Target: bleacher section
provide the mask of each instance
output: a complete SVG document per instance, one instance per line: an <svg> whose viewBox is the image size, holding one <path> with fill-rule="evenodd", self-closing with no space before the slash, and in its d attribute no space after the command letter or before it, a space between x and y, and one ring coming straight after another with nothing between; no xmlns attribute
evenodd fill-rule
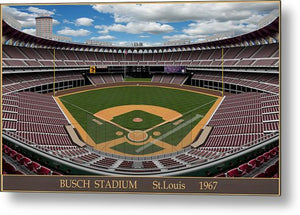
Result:
<svg viewBox="0 0 300 215"><path fill-rule="evenodd" d="M86 51L56 50L55 57L56 58L55 62L57 67L81 67L95 65L168 65L197 65L206 67L211 66L221 67L221 49L212 49L208 50L200 50L173 52L157 53L158 54L148 53L141 54L137 53L132 53L125 55L121 53L93 52ZM277 54L279 48L277 43L271 44L229 48L224 49L224 66L236 67L245 66L264 67L269 66L274 66L278 65L279 58ZM53 49L20 47L7 45L3 45L3 68L10 67L53 67Z"/></svg>
<svg viewBox="0 0 300 215"><path fill-rule="evenodd" d="M247 73L239 72L241 73L233 72L226 72L228 73L224 73L223 83L224 81L224 83L236 86L245 87L259 91L276 94L280 93L279 92L279 76L275 74L253 73ZM211 86L206 86L204 85L206 84L202 82L205 81L209 81L213 83L222 83L222 77L221 73L213 72L202 72L202 71L198 73L193 75L192 79L193 80L195 84L198 79L198 81L202 81L200 84L201 87L209 87ZM220 88L217 89L220 90Z"/></svg>
<svg viewBox="0 0 300 215"><path fill-rule="evenodd" d="M53 73L46 72L44 73L29 73L7 74L3 75L3 84L2 91L4 95L8 94L9 93L21 91L32 88L36 87L40 87L43 85L49 85L49 88L44 89L44 93L45 92L50 91L48 92L52 91L53 87L53 79L54 81ZM72 87L75 87L74 83L69 83L74 81L75 83L78 81L82 83L83 86L84 78L79 72L59 72L55 74L55 82L57 83L64 82L68 82L66 83L57 89L64 89ZM40 91L43 91L43 89L40 89Z"/></svg>
<svg viewBox="0 0 300 215"><path fill-rule="evenodd" d="M163 83L172 84L176 84L183 85L186 80L188 76L185 74L175 74L159 73L155 73L157 74L153 74L151 82Z"/></svg>
<svg viewBox="0 0 300 215"><path fill-rule="evenodd" d="M221 105L216 112L209 123L213 128L209 136L206 141L202 146L207 147L239 147L251 143L255 143L260 140L270 138L274 133L278 132L279 119L273 121L276 126L267 129L268 121L263 121L263 116L270 113L263 113L264 105L268 101L267 98L272 101L273 97L265 96L268 94L254 93L243 93L238 95L232 95L226 96ZM272 106L278 107L277 102ZM264 101L261 101L263 97ZM279 116L279 113L275 114Z"/></svg>
<svg viewBox="0 0 300 215"><path fill-rule="evenodd" d="M107 74L101 73L103 74L92 74L88 75L88 77L93 84L99 84L112 83L123 82L123 78L122 74L118 74L110 73L112 74Z"/></svg>

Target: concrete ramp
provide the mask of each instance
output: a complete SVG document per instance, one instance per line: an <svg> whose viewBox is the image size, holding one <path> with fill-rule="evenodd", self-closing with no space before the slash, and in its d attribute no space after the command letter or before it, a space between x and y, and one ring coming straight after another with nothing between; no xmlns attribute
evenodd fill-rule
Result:
<svg viewBox="0 0 300 215"><path fill-rule="evenodd" d="M210 133L212 129L212 127L210 126L206 126L203 130L203 131L197 140L192 144L191 143L191 147L196 148L203 144L206 140Z"/></svg>

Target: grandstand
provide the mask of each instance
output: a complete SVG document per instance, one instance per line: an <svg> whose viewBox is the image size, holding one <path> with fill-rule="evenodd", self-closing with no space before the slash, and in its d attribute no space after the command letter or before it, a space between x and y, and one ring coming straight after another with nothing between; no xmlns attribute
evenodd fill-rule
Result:
<svg viewBox="0 0 300 215"><path fill-rule="evenodd" d="M2 108L3 132L3 174L38 174L47 175L74 174L91 175L136 175L234 177L279 177L278 169L279 151L278 145L280 126L279 120L280 102L279 57L280 53L278 40L279 28L279 19L277 18L270 24L250 33L220 40L198 43L142 47L100 46L89 44L68 43L41 38L23 33L2 20L3 32L2 60L3 78L2 86L3 100ZM183 148L162 154L132 156L134 155L111 153L99 149L85 142L61 106L53 96L53 90L58 95L114 87L137 86L137 85L196 92L221 97L220 102L208 118L206 123L194 139ZM148 67L150 72L144 72L151 81L145 82L134 81L125 82L125 69ZM165 66L184 66L187 70L182 73L168 73L156 70ZM89 74L89 66L96 66L106 71ZM54 84L53 69L54 65L56 73Z"/></svg>

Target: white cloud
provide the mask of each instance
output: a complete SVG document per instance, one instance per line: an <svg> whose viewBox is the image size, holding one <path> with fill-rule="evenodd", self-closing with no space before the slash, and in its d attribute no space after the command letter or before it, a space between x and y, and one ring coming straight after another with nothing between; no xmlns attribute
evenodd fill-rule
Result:
<svg viewBox="0 0 300 215"><path fill-rule="evenodd" d="M147 35L141 35L138 37L143 38L149 38L151 36Z"/></svg>
<svg viewBox="0 0 300 215"><path fill-rule="evenodd" d="M31 12L35 14L43 15L47 15L51 16L49 15L54 15L54 12L52 11L47 10L38 8L36 7L30 7L27 9L30 13Z"/></svg>
<svg viewBox="0 0 300 215"><path fill-rule="evenodd" d="M57 25L61 23L57 20L55 19L54 19L53 20L53 25Z"/></svg>
<svg viewBox="0 0 300 215"><path fill-rule="evenodd" d="M85 17L81 17L83 18L79 18L75 20L75 24L79 26L91 26L94 21L95 20Z"/></svg>
<svg viewBox="0 0 300 215"><path fill-rule="evenodd" d="M107 29L103 30L98 31L99 34L108 34L109 32L109 30Z"/></svg>
<svg viewBox="0 0 300 215"><path fill-rule="evenodd" d="M109 35L103 35L105 36L92 37L91 40L112 40L117 39L113 36Z"/></svg>
<svg viewBox="0 0 300 215"><path fill-rule="evenodd" d="M185 40L198 40L202 38L204 38L207 36L205 35L195 35L179 34L174 34L176 35L171 35L163 36L163 39L170 41Z"/></svg>
<svg viewBox="0 0 300 215"><path fill-rule="evenodd" d="M108 31L124 32L132 34L137 34L146 33L155 34L168 33L173 31L174 29L171 25L158 23L156 22L130 22L125 25L119 24L114 24L109 26L103 25L98 25L94 27L102 30L98 31L98 33L102 33L104 34L110 32Z"/></svg>
<svg viewBox="0 0 300 215"><path fill-rule="evenodd" d="M151 22L170 22L194 20L208 20L215 19L220 21L245 19L254 14L268 12L278 8L280 4L271 2L269 3L251 3L248 2L244 3L196 3L174 4L119 4L109 5L105 4L92 6L97 12L112 14L116 22L133 22L137 20Z"/></svg>
<svg viewBox="0 0 300 215"><path fill-rule="evenodd" d="M162 38L169 41L184 40L198 41L205 40L207 36L215 35L230 33L232 32L232 36L234 35L238 35L253 31L257 28L256 24L253 24L249 22L245 25L245 21L230 21L222 22L215 20L211 20L213 21L196 22L190 23L187 27L182 30L182 34L171 35L167 35Z"/></svg>
<svg viewBox="0 0 300 215"><path fill-rule="evenodd" d="M28 28L35 27L36 25L36 23L35 18L29 18L25 20L19 20L19 23L20 21L22 27L24 28Z"/></svg>
<svg viewBox="0 0 300 215"><path fill-rule="evenodd" d="M239 21L233 22L235 21L218 22L220 21L213 20L215 21L207 22L201 22L193 23L189 24L188 28L184 29L183 32L188 35L192 35L217 34L224 32L233 31L236 33L234 34L239 34L249 32L254 30L258 27L255 25L250 23L245 25Z"/></svg>
<svg viewBox="0 0 300 215"><path fill-rule="evenodd" d="M29 11L27 12L20 10L13 7L5 6L3 8L3 13L6 13L14 18L18 21L19 21L22 27L25 28L30 28L35 27L36 22L35 21L35 17L37 17L41 15L54 15L54 11L50 11L48 10L42 9L35 7L29 7L24 11ZM59 21L55 19L53 19L53 25L58 25L59 23Z"/></svg>
<svg viewBox="0 0 300 215"><path fill-rule="evenodd" d="M71 29L67 27L66 27L63 29L56 32L59 34L69 36L75 36L73 37L80 36L88 36L91 32L87 30L83 29L79 29L77 30Z"/></svg>
<svg viewBox="0 0 300 215"><path fill-rule="evenodd" d="M173 4L130 4L100 5L93 5L92 7L97 11L101 13L111 14L116 23L110 26L97 26L96 28L100 29L99 33L106 34L110 31L117 31L138 34L149 33L153 34L166 33L177 31L177 35L164 35L162 39L169 40L184 40L186 39L196 41L204 40L208 36L231 31L237 34L243 34L257 29L257 24L263 17L267 16L270 12L279 8L279 3L275 2L263 2L241 3L195 3ZM187 24L181 28L174 29L170 24L174 22L184 22L189 21L188 26ZM161 31L151 31L151 26L153 29L153 22L157 25L166 25L165 28L161 28ZM140 25L136 23L143 23Z"/></svg>
<svg viewBox="0 0 300 215"><path fill-rule="evenodd" d="M23 32L28 33L26 34L36 35L36 29L34 28L31 28L27 29L23 29Z"/></svg>
<svg viewBox="0 0 300 215"><path fill-rule="evenodd" d="M63 23L66 24L73 24L75 23L66 19L63 19Z"/></svg>

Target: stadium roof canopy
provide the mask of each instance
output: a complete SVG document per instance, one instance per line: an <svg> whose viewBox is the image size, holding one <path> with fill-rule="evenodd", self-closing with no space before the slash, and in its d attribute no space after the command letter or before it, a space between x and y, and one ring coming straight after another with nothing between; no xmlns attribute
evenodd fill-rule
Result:
<svg viewBox="0 0 300 215"><path fill-rule="evenodd" d="M35 36L25 33L12 27L4 21L2 21L3 29L3 43L12 45L28 47L38 47L51 48L71 50L86 51L114 52L147 52L167 52L171 51L194 50L212 49L222 47L246 46L258 44L273 43L278 41L279 35L279 18L276 18L273 22L259 29L249 33L229 38L218 40L213 41L179 45L146 46L139 46L135 47L131 46L102 46L74 43L64 42L52 40L47 39Z"/></svg>

